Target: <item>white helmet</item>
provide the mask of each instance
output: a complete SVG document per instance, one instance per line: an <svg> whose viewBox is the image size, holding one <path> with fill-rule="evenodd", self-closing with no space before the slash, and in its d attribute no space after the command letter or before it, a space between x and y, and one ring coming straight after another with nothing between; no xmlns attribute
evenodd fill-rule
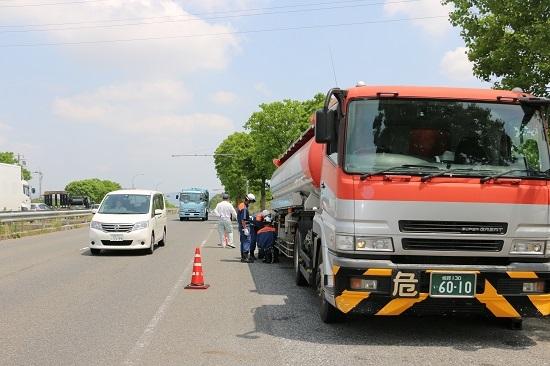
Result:
<svg viewBox="0 0 550 366"><path fill-rule="evenodd" d="M272 220L270 216L266 216L264 219L265 222L267 223L271 223Z"/></svg>
<svg viewBox="0 0 550 366"><path fill-rule="evenodd" d="M261 214L262 214L263 217L265 217L269 216L270 212L269 210L263 210Z"/></svg>
<svg viewBox="0 0 550 366"><path fill-rule="evenodd" d="M246 195L246 199L251 202L255 202L256 200L255 195L251 193L250 193Z"/></svg>

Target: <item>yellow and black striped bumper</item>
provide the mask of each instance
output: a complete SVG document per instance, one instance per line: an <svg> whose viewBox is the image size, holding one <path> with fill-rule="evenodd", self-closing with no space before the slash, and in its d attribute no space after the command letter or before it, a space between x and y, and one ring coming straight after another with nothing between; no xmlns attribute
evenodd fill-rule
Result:
<svg viewBox="0 0 550 366"><path fill-rule="evenodd" d="M333 266L334 284L334 301L337 308L344 313L354 312L382 316L395 316L405 314L442 314L465 313L485 313L500 318L545 317L550 315L550 272L491 272L477 271L477 283L475 296L468 298L443 298L429 297L429 282L430 270L419 271L418 296L411 298L400 298L392 297L392 288L395 271L391 269L376 268L368 269L356 269ZM349 284L350 277L359 277L367 279L376 279L379 285L376 291L371 292L351 290ZM522 293L520 289L524 280L528 281L533 279L545 280L546 288L545 293L528 295Z"/></svg>

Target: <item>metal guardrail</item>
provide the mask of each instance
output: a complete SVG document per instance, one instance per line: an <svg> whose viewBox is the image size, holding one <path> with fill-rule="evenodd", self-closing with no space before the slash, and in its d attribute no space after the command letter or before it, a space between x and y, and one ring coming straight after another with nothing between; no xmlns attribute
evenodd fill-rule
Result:
<svg viewBox="0 0 550 366"><path fill-rule="evenodd" d="M0 213L0 223L6 223L24 221L29 221L34 219L38 220L59 218L60 219L69 217L88 216L92 214L92 210L65 210L61 211L54 210L50 211L35 211L13 212Z"/></svg>

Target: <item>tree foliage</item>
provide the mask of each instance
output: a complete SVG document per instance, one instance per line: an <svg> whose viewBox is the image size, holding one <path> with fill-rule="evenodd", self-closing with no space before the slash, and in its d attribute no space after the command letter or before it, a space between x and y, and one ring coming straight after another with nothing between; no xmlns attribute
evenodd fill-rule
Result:
<svg viewBox="0 0 550 366"><path fill-rule="evenodd" d="M538 95L549 95L550 75L550 1L533 0L442 0L443 4L454 4L454 9L450 14L450 19L453 26L462 28L461 34L468 48L468 58L473 64L474 74L486 81L498 79L494 86L510 89L514 87L519 87Z"/></svg>
<svg viewBox="0 0 550 366"><path fill-rule="evenodd" d="M310 125L310 118L314 111L322 107L324 100L324 94L317 94L312 99L304 101L292 100L285 100L259 105L260 110L252 114L244 126L247 132L237 132L227 137L218 147L215 153L215 163L218 177L231 197L238 200L245 196L247 181L250 191L259 193L261 198L259 208L264 209L266 205L266 199L269 195L266 189L266 181L269 180L275 169L273 160L281 155ZM226 156L222 154L234 154L231 156Z"/></svg>
<svg viewBox="0 0 550 366"><path fill-rule="evenodd" d="M271 176L275 169L273 160L285 152L288 148L310 125L310 116L318 109L322 108L324 100L324 95L319 93L312 99L304 101L290 100L279 101L260 105L260 111L253 113L244 126L249 131L253 142L252 169L250 173L250 178L261 193L261 208L265 208L265 183Z"/></svg>
<svg viewBox="0 0 550 366"><path fill-rule="evenodd" d="M0 152L0 163L11 164L20 165L22 164L18 164L17 159L14 153L12 152ZM32 178L31 173L28 169L22 167L22 179L28 181Z"/></svg>
<svg viewBox="0 0 550 366"><path fill-rule="evenodd" d="M95 203L99 203L104 197L109 192L121 189L121 185L115 182L107 180L102 180L95 178L89 179L74 181L68 184L65 189L70 195L75 196L86 196L90 197L91 201Z"/></svg>
<svg viewBox="0 0 550 366"><path fill-rule="evenodd" d="M248 179L247 172L250 168L252 152L252 140L248 134L243 132L235 132L227 137L216 149L214 158L217 175L229 195L236 200L245 196L247 180Z"/></svg>

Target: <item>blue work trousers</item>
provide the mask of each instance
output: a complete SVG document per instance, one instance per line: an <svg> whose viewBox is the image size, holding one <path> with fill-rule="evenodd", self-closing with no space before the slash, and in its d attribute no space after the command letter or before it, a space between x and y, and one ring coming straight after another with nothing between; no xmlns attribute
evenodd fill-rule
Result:
<svg viewBox="0 0 550 366"><path fill-rule="evenodd" d="M241 254L245 253L249 253L251 246L251 234L247 235L244 234L242 230L240 232L240 244Z"/></svg>

